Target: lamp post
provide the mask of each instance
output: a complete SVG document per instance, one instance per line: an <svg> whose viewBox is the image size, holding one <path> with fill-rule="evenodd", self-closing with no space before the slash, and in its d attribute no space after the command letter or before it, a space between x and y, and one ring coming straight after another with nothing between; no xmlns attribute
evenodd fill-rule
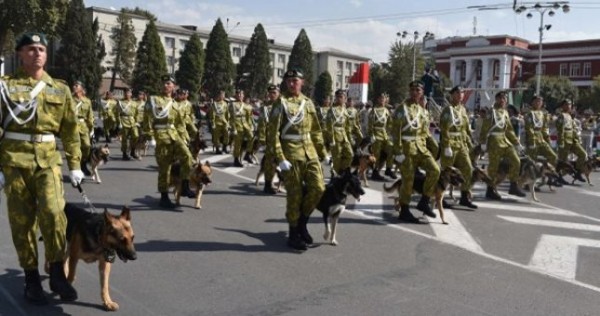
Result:
<svg viewBox="0 0 600 316"><path fill-rule="evenodd" d="M416 42L420 35L418 31L415 31L411 34L413 34L413 58L412 67L413 65L412 74L412 81L414 81L416 76ZM423 41L427 40L432 39L434 38L434 34L428 31L424 34ZM410 33L406 31L402 31L404 32L398 32L397 35L398 36L402 38L406 38Z"/></svg>
<svg viewBox="0 0 600 316"><path fill-rule="evenodd" d="M544 16L547 11L550 17L554 16L557 10L562 9L563 13L568 13L570 10L569 1L559 1L557 2L538 2L531 6L527 6L523 5L519 7L515 7L514 11L518 14L526 11L535 11L540 13L540 25L538 29L539 33L538 54L538 60L536 68L536 95L540 94L541 79L542 71L542 60L543 48L542 43L544 30L548 31L551 27L551 24L544 24ZM534 14L528 12L526 16L528 18L532 18Z"/></svg>

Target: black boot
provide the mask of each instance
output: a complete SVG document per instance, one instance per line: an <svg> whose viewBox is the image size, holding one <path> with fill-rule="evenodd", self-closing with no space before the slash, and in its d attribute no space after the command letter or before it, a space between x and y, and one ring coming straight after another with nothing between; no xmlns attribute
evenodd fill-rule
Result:
<svg viewBox="0 0 600 316"><path fill-rule="evenodd" d="M53 292L57 293L62 301L75 301L77 298L77 292L67 280L65 274L64 266L64 262L61 261L59 262L50 263L50 288Z"/></svg>
<svg viewBox="0 0 600 316"><path fill-rule="evenodd" d="M234 167L243 167L243 165L238 157L235 157L234 160Z"/></svg>
<svg viewBox="0 0 600 316"><path fill-rule="evenodd" d="M87 162L86 160L82 160L81 163L81 169L85 176L91 176L91 173L87 166Z"/></svg>
<svg viewBox="0 0 600 316"><path fill-rule="evenodd" d="M467 191L461 191L461 197L459 203L460 205L468 207L473 209L477 209L478 208L477 205L473 204L472 201L469 200L469 192Z"/></svg>
<svg viewBox="0 0 600 316"><path fill-rule="evenodd" d="M34 269L30 270L25 270L25 283L24 296L27 301L32 304L37 305L44 305L48 304L48 301L43 290L41 283L40 275L38 269Z"/></svg>
<svg viewBox="0 0 600 316"><path fill-rule="evenodd" d="M492 200L501 200L501 197L495 189L494 187L488 186L486 192L486 198Z"/></svg>
<svg viewBox="0 0 600 316"><path fill-rule="evenodd" d="M189 184L189 180L185 179L187 180L182 180L181 189L182 190L181 195L185 196L189 198L195 198L196 196L195 192L193 192L190 188Z"/></svg>
<svg viewBox="0 0 600 316"><path fill-rule="evenodd" d="M222 149L223 153L228 154L229 152L227 148L227 145L224 144L222 147Z"/></svg>
<svg viewBox="0 0 600 316"><path fill-rule="evenodd" d="M380 174L378 169L373 169L371 177L372 180L381 181L385 180L383 176Z"/></svg>
<svg viewBox="0 0 600 316"><path fill-rule="evenodd" d="M409 223L413 223L418 224L422 222L411 213L408 205L401 205L401 208L400 213L398 219L401 221Z"/></svg>
<svg viewBox="0 0 600 316"><path fill-rule="evenodd" d="M137 156L134 149L133 148L130 152L130 154L131 158L135 159L139 159L139 158L138 154Z"/></svg>
<svg viewBox="0 0 600 316"><path fill-rule="evenodd" d="M131 160L131 157L125 152L123 152L122 160L127 161Z"/></svg>
<svg viewBox="0 0 600 316"><path fill-rule="evenodd" d="M508 192L509 194L521 197L525 197L526 195L518 186L516 182L512 182L511 181L509 190Z"/></svg>
<svg viewBox="0 0 600 316"><path fill-rule="evenodd" d="M390 169L392 168L386 168L385 173L384 171L384 175L390 177L390 178L395 180L396 178L397 180L397 175Z"/></svg>
<svg viewBox="0 0 600 316"><path fill-rule="evenodd" d="M168 209L173 209L177 206L170 200L168 192L161 192L161 198L159 204L160 207Z"/></svg>
<svg viewBox="0 0 600 316"><path fill-rule="evenodd" d="M269 181L265 180L265 182L263 192L267 194L278 194L272 186L272 181Z"/></svg>
<svg viewBox="0 0 600 316"><path fill-rule="evenodd" d="M307 245L312 245L313 243L313 239L311 235L309 233L307 229L307 225L309 218L310 217L303 214L301 214L298 221L298 225L297 230L298 228L298 233L303 242Z"/></svg>
<svg viewBox="0 0 600 316"><path fill-rule="evenodd" d="M576 171L574 175L573 174L574 179L579 181L582 182L586 182L585 178L583 177L582 172L576 169Z"/></svg>
<svg viewBox="0 0 600 316"><path fill-rule="evenodd" d="M569 185L569 182L568 182L564 179L562 175L561 174L558 178L558 181L556 181L563 185Z"/></svg>
<svg viewBox="0 0 600 316"><path fill-rule="evenodd" d="M219 146L216 146L215 154L218 155L222 154L222 151Z"/></svg>
<svg viewBox="0 0 600 316"><path fill-rule="evenodd" d="M289 229L289 234L287 243L289 247L298 250L302 251L307 250L307 246L305 242L301 239L300 235L299 235L297 227L292 227L290 224Z"/></svg>
<svg viewBox="0 0 600 316"><path fill-rule="evenodd" d="M560 178L556 177L550 177L547 182L548 185L551 186L558 187L562 187L563 185L560 180Z"/></svg>
<svg viewBox="0 0 600 316"><path fill-rule="evenodd" d="M246 152L244 155L243 160L251 164L255 163L254 162L249 152Z"/></svg>
<svg viewBox="0 0 600 316"><path fill-rule="evenodd" d="M436 215L431 208L430 202L430 198L427 196L423 195L417 205L417 209L421 211L427 216L432 218L436 218Z"/></svg>

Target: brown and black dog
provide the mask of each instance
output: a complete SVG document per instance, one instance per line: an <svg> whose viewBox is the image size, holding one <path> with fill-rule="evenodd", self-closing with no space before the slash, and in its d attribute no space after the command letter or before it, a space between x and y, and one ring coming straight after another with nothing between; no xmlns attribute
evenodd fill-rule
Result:
<svg viewBox="0 0 600 316"><path fill-rule="evenodd" d="M435 197L434 201L439 211L441 220L443 224L448 224L445 220L442 199L443 201L444 194L449 185L458 186L464 183L465 179L459 170L454 167L446 167L441 172L434 193ZM427 176L416 169L413 185L413 191L423 195L424 183ZM399 195L402 183L402 179L401 178L388 187L384 184L383 188L387 193L398 192ZM400 202L399 197L395 199L395 209L400 212Z"/></svg>
<svg viewBox="0 0 600 316"><path fill-rule="evenodd" d="M272 168L274 168L276 174L279 181L275 189L276 192L281 192L281 188L283 184L284 180L281 170L279 169L275 159L273 159L272 164L273 164ZM265 156L263 156L260 161L260 167L255 180L255 185L258 186L259 184L260 177L264 175L265 169L265 164L270 162L265 161Z"/></svg>
<svg viewBox="0 0 600 316"><path fill-rule="evenodd" d="M87 263L97 262L100 274L101 297L104 308L109 311L116 311L120 306L112 300L109 294L109 278L112 264L117 256L121 261L136 260L137 256L133 241L135 236L131 223L130 208L123 207L120 216L113 215L106 210L102 213L91 213L73 204L67 203L64 209L67 220L67 259L65 265L68 270L67 279L70 283L74 282L78 260L82 260Z"/></svg>
<svg viewBox="0 0 600 316"><path fill-rule="evenodd" d="M151 138L150 136L143 134L141 134L137 139L135 144L134 145L134 151L138 158L138 160L139 160L143 159L141 158L147 155L147 152Z"/></svg>
<svg viewBox="0 0 600 316"><path fill-rule="evenodd" d="M91 166L92 177L92 181L99 183L101 183L101 181L98 170L99 166L108 162L110 154L109 148L107 144L99 146L95 147L91 150L89 161Z"/></svg>
<svg viewBox="0 0 600 316"><path fill-rule="evenodd" d="M553 179L557 179L559 175L553 165L546 161L536 161L528 156L520 157L520 164L519 177L517 183L517 185L521 187L526 186L529 188L533 201L540 202L536 195L536 185L538 181L543 184L547 184L551 192L554 191L552 185L553 181L546 181L550 178ZM493 187L497 187L498 184L505 180L508 174L509 166L507 161L504 159L500 162L494 185Z"/></svg>
<svg viewBox="0 0 600 316"><path fill-rule="evenodd" d="M202 209L201 202L202 194L205 187L211 183L212 183L212 168L208 159L204 164L200 163L196 163L193 165L189 175L189 181L190 187L195 189L195 209ZM180 167L179 163L171 164L170 186L175 187L175 196L176 204L180 205L181 192L182 190L181 185L182 179L180 173Z"/></svg>
<svg viewBox="0 0 600 316"><path fill-rule="evenodd" d="M376 162L376 158L371 152L359 150L355 154L352 159L351 166L356 172L359 178L363 183L364 188L369 186L366 173L369 169L374 167Z"/></svg>
<svg viewBox="0 0 600 316"><path fill-rule="evenodd" d="M492 186L493 185L491 177L488 175L486 170L476 165L473 168L471 179L471 187L476 183L481 181L482 182L490 186ZM449 197L454 201L456 202L455 197L454 199L453 193L454 185L451 184L448 189L449 193ZM468 200L472 200L472 197L470 191L469 192Z"/></svg>
<svg viewBox="0 0 600 316"><path fill-rule="evenodd" d="M587 158L582 168L581 172L585 178L588 184L588 185L593 186L590 179L590 174L594 171L600 166L600 158L594 155Z"/></svg>

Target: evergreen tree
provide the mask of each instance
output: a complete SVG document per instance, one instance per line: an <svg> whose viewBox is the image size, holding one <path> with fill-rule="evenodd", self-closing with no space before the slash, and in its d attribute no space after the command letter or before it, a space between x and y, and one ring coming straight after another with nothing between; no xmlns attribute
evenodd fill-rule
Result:
<svg viewBox="0 0 600 316"><path fill-rule="evenodd" d="M162 44L154 21L150 20L146 27L144 34L138 48L136 55L136 62L133 73L132 88L137 91L143 90L150 94L158 94L161 90L162 84L161 77L167 73L166 57L164 48Z"/></svg>
<svg viewBox="0 0 600 316"><path fill-rule="evenodd" d="M423 72L425 61L420 55L418 47L421 44L417 42L415 48L415 43L404 44L399 41L392 45L389 55L389 69L386 80L387 82L392 83L388 88L388 92L390 96L390 101L392 104L399 103L408 97L408 84L412 81L413 49L416 49L416 61L417 65L416 70L416 79L418 80Z"/></svg>
<svg viewBox="0 0 600 316"><path fill-rule="evenodd" d="M389 84L387 80L388 72L387 68L387 64L383 63L379 64L376 63L370 66L369 75L369 85L368 90L369 94L368 99L375 101L380 94L387 92L389 88Z"/></svg>
<svg viewBox="0 0 600 316"><path fill-rule="evenodd" d="M135 9L127 8L123 8L122 11L128 13L136 15L142 16L148 19L156 22L158 20L156 16L149 11L138 7L133 8Z"/></svg>
<svg viewBox="0 0 600 316"><path fill-rule="evenodd" d="M264 95L272 76L272 69L270 63L270 59L267 35L262 25L259 23L255 28L249 44L246 50L246 54L241 58L238 70L238 78L243 78L242 82L238 81L248 96L253 97L261 97Z"/></svg>
<svg viewBox="0 0 600 316"><path fill-rule="evenodd" d="M333 91L332 84L333 86L333 81L331 76L328 71L325 71L320 74L316 81L315 86L314 96L314 100L317 104L321 105L327 96L331 96Z"/></svg>
<svg viewBox="0 0 600 316"><path fill-rule="evenodd" d="M313 61L314 57L310 41L304 29L302 29L296 39L293 46L289 60L287 69L296 69L301 71L304 76L304 84L302 90L303 94L310 97L312 95L314 79L313 78Z"/></svg>
<svg viewBox="0 0 600 316"><path fill-rule="evenodd" d="M571 80L566 77L556 76L541 76L540 95L543 97L546 109L552 113L554 113L555 109L560 106L560 102L567 98L573 100L575 100L578 96L578 91L571 81ZM527 87L529 89L524 92L524 101L529 102L535 93L536 89L536 78L535 76L527 81Z"/></svg>
<svg viewBox="0 0 600 316"><path fill-rule="evenodd" d="M198 35L194 33L185 47L181 55L179 62L179 68L175 75L179 86L190 91L191 97L195 99L201 88L202 76L204 72L204 58L205 60L203 45Z"/></svg>
<svg viewBox="0 0 600 316"><path fill-rule="evenodd" d="M117 26L112 28L110 37L113 44L113 48L110 54L113 58L113 62L112 75L110 85L110 90L114 89L117 73L120 77L128 86L131 82L131 77L136 55L136 38L134 33L135 31L131 17L125 10L122 10L117 19Z"/></svg>
<svg viewBox="0 0 600 316"><path fill-rule="evenodd" d="M93 25L89 20L89 16L86 11L82 0L72 0L67 11L65 22L62 33L60 34L62 47L58 50L56 58L57 66L53 75L67 81L70 85L76 80L80 80L87 84L94 81L95 76L94 71L96 67L97 60L96 55L96 44L95 37L92 31Z"/></svg>
<svg viewBox="0 0 600 316"><path fill-rule="evenodd" d="M232 92L232 82L235 70L230 51L230 45L227 34L220 19L218 19L209 36L209 39L207 43L205 64L204 81L205 90L209 93L209 96L213 96L220 90L224 90L228 92Z"/></svg>
<svg viewBox="0 0 600 316"><path fill-rule="evenodd" d="M103 75L106 69L102 65L102 61L106 55L106 51L104 41L101 35L98 34L99 29L99 25L98 18L96 18L93 23L92 32L95 39L95 56L96 58L94 62L92 74L93 74L92 80L87 84L88 92L87 90L87 95L90 99L94 100L98 98L98 91L101 85Z"/></svg>

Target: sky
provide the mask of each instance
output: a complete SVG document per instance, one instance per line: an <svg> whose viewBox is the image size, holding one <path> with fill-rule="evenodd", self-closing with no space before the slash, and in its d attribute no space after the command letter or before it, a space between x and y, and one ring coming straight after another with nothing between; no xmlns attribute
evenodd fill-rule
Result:
<svg viewBox="0 0 600 316"><path fill-rule="evenodd" d="M154 13L161 22L182 25L193 25L210 30L219 17L230 34L250 37L256 24L261 23L267 32L268 37L280 43L292 45L302 27L306 30L314 51L331 47L371 59L375 62L387 62L390 46L397 40L408 42L413 41L413 35L403 39L396 34L405 30L411 34L416 31L422 34L432 32L437 39L454 36L491 35L509 35L521 37L535 43L539 41L539 28L542 14L532 10L533 17L529 20L524 13L516 14L512 9L513 0L470 1L456 0L418 0L414 1L398 0L216 0L209 1L195 0L84 0L86 7L93 6L116 9L140 7ZM544 32L543 42L549 42L600 38L600 30L596 22L600 13L600 0L592 1L569 1L570 13L564 13L559 9L553 17L544 13L544 24L552 24L551 28ZM467 7L483 5L496 10L481 10ZM535 2L516 1L531 8Z"/></svg>

